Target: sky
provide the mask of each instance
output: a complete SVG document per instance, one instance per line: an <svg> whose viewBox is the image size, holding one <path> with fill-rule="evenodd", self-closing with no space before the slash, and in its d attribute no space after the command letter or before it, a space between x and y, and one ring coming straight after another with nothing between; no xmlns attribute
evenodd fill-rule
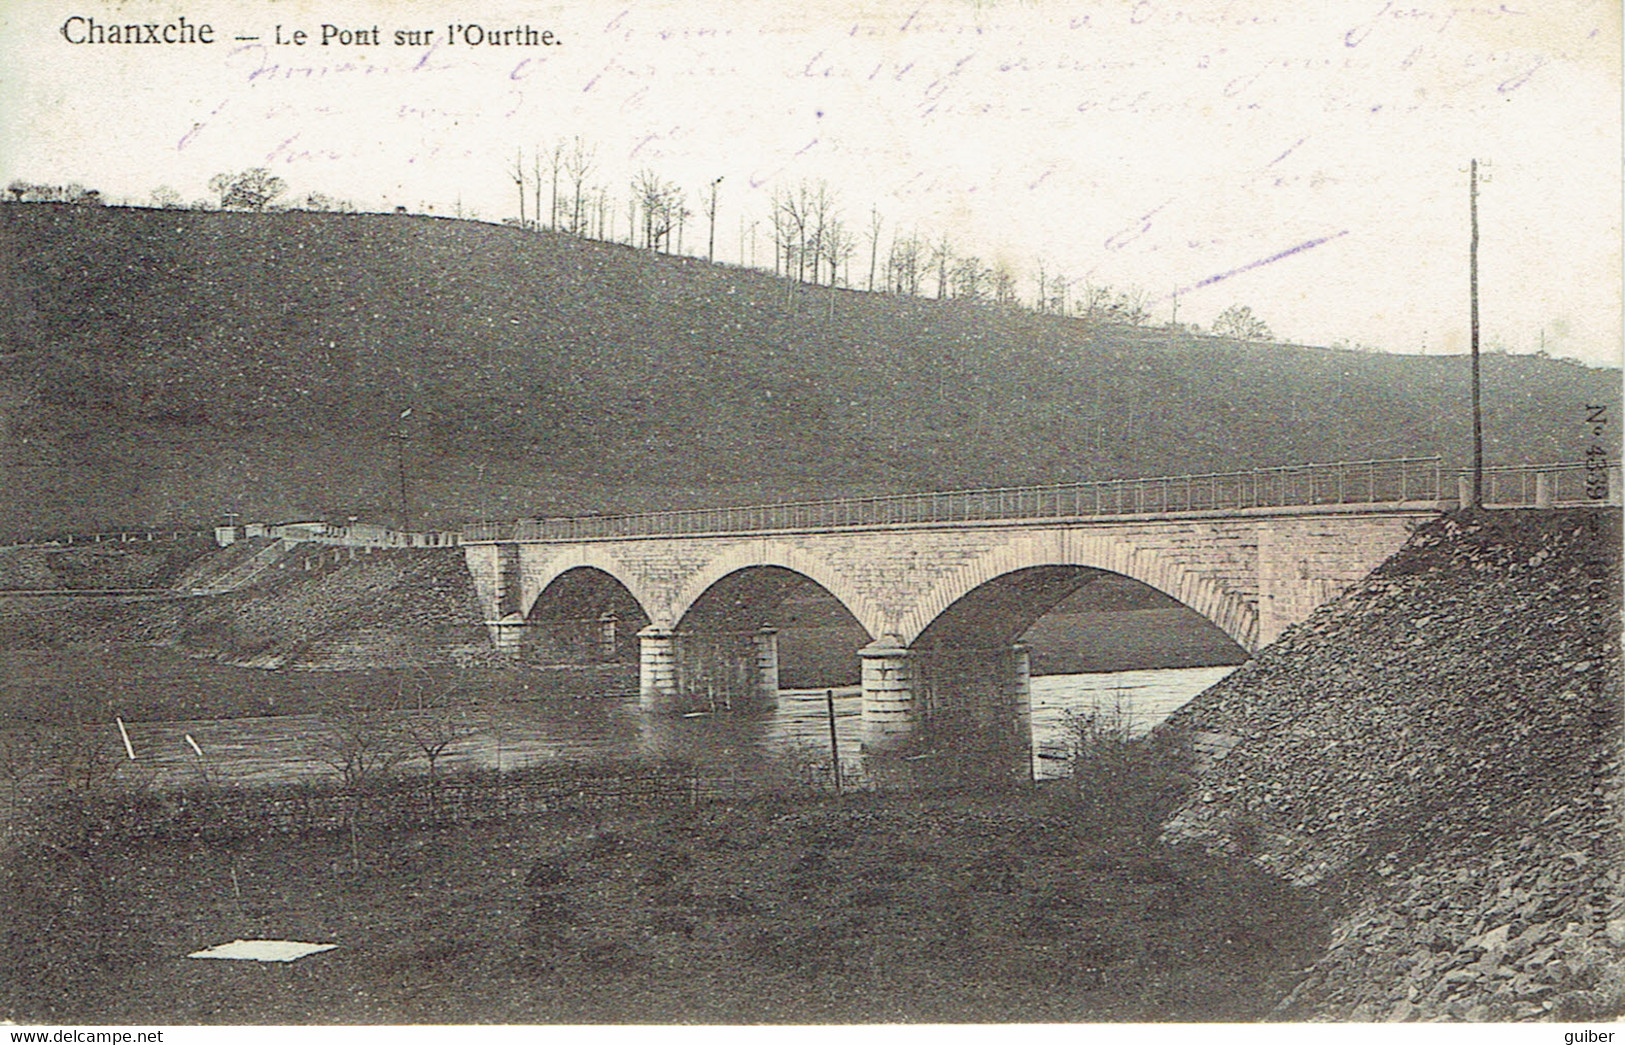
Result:
<svg viewBox="0 0 1625 1045"><path fill-rule="evenodd" d="M645 168L687 189L692 211L717 177L717 260L770 265L768 214L773 191L826 182L860 241L850 281L866 284L870 214L881 216L881 254L895 232L949 239L957 253L1011 266L1031 299L1038 274L1145 293L1154 319L1208 324L1229 305L1246 304L1283 340L1432 355L1468 350L1469 162L1478 158L1483 348L1619 365L1621 354L1621 10L1618 2L1341 2L1182 0L920 0L535 4L512 0L371 4L356 2L171 3L166 0L6 0L0 17L0 181L81 182L112 200L144 205L160 185L188 200L208 199L210 176L264 165L288 183L290 198L317 191L361 207L505 220L519 213L512 164L580 138L619 205L617 235L624 235L629 181ZM213 44L77 44L88 24L179 23L212 25ZM554 33L555 46L469 44L471 24L487 34L525 26ZM703 215L686 231L685 250L704 254ZM352 39L321 43L324 24Z"/></svg>

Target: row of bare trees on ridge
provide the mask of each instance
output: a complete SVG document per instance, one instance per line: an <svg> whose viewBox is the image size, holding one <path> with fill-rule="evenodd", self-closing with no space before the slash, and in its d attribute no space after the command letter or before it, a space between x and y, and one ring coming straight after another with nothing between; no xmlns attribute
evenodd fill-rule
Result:
<svg viewBox="0 0 1625 1045"><path fill-rule="evenodd" d="M824 181L805 181L773 190L767 218L773 273L788 280L791 299L798 285L828 286L833 309L836 288L862 288L903 296L982 301L1044 313L1138 326L1150 321L1150 297L1139 287L1116 288L1074 278L1039 261L1028 275L1035 293L1024 301L1018 291L1020 275L1004 260L991 263L960 249L946 232L934 237L895 228L886 242L884 217L873 205L861 227L848 221L836 192ZM624 200L599 178L597 147L577 136L558 139L550 149L534 148L528 163L521 147L505 172L516 188L519 216L504 223L671 254L689 254L690 225L703 216L706 260L715 262L719 190L725 178L717 177L695 194L700 214L691 209L689 192L646 166L630 178ZM222 209L262 211L279 208L287 184L264 167L217 175L208 182ZM1268 325L1239 303L1219 314L1210 331L1216 335L1251 341L1274 340ZM17 201L100 202L99 194L76 185L64 189L14 182L8 190ZM738 252L740 266L758 268L757 232L763 220L740 217ZM304 210L354 211L351 203L312 191L292 206ZM180 194L163 185L152 193L154 206L182 207Z"/></svg>
<svg viewBox="0 0 1625 1045"><path fill-rule="evenodd" d="M935 237L895 229L887 242L883 215L873 206L861 226L848 221L838 196L825 181L805 181L773 190L767 219L773 272L797 284L877 290L898 295L972 300L1109 322L1142 325L1150 321L1149 296L1137 286L1119 289L1073 278L1039 263L1030 277L1037 291L1026 301L1018 292L1019 274L1004 260L989 264L976 255L961 251L946 233ZM646 166L631 177L624 202L599 180L596 147L578 137L557 140L550 150L534 149L528 166L521 148L506 172L516 188L520 216L509 224L622 243L656 252L687 254L691 221L704 217L705 259L715 261L720 176L695 194L700 214L689 208L690 193ZM1234 306L1216 321L1213 333L1253 340L1270 340L1270 331L1243 306ZM757 231L763 220L739 221L740 265L758 268ZM624 212L625 238L618 234Z"/></svg>

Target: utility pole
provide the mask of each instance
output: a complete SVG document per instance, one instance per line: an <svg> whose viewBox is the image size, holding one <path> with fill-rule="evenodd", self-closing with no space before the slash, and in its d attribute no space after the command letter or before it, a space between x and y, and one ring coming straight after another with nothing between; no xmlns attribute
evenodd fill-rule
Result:
<svg viewBox="0 0 1625 1045"><path fill-rule="evenodd" d="M714 261L714 252L718 187L724 176L719 176L711 184L710 188L711 196L708 210L709 226L709 232L707 258L708 262Z"/></svg>
<svg viewBox="0 0 1625 1045"><path fill-rule="evenodd" d="M390 437L396 441L397 449L397 466L399 485L399 509L397 530L403 533L407 532L409 519L408 506L406 460L406 446L409 435L406 429L406 420L412 411L410 407L400 414L401 427L399 431L391 433Z"/></svg>
<svg viewBox="0 0 1625 1045"><path fill-rule="evenodd" d="M522 163L522 148L516 151L516 160L512 175L518 188L519 202L519 212L520 228L524 228L526 223L525 214L524 173Z"/></svg>
<svg viewBox="0 0 1625 1045"><path fill-rule="evenodd" d="M1470 317L1471 389L1473 451L1473 466L1471 488L1471 507L1475 509L1482 507L1483 451L1481 418L1478 283L1478 247L1479 241L1477 199L1478 195L1478 160L1472 159L1470 167L1470 209L1471 231L1470 256L1470 286L1471 302Z"/></svg>
<svg viewBox="0 0 1625 1045"><path fill-rule="evenodd" d="M540 204L542 192L540 146L536 145L533 154L534 203L532 222L537 228L541 228L540 215Z"/></svg>

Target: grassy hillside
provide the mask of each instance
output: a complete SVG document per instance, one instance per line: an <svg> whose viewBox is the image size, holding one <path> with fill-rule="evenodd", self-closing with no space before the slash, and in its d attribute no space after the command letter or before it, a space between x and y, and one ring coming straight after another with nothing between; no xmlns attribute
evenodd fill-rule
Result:
<svg viewBox="0 0 1625 1045"><path fill-rule="evenodd" d="M596 511L1237 468L1319 460L1436 454L1461 462L1467 428L1466 360L1237 343L1158 330L1104 326L962 301L935 301L791 287L769 275L485 224L401 215L245 214L8 204L0 207L0 531L156 521L208 521L228 507L254 517L339 516L392 519L398 502L395 431L405 427L412 522ZM1582 403L1620 403L1619 372L1526 356L1485 359L1486 445L1492 463L1579 458L1587 439Z"/></svg>

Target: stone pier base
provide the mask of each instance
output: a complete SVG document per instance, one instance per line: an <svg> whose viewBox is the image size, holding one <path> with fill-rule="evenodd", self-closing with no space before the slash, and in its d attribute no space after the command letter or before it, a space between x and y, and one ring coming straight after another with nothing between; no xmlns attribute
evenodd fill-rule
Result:
<svg viewBox="0 0 1625 1045"><path fill-rule="evenodd" d="M489 620L485 622L494 648L500 652L515 657L520 656L522 641L528 622L517 613L511 613L497 620Z"/></svg>
<svg viewBox="0 0 1625 1045"><path fill-rule="evenodd" d="M884 636L859 651L862 667L862 703L861 707L862 743L865 751L881 752L897 748L914 735L920 723L913 685L912 652L892 636Z"/></svg>
<svg viewBox="0 0 1625 1045"><path fill-rule="evenodd" d="M639 631L640 647L640 681L639 690L640 706L643 710L659 712L680 710L681 690L678 664L677 635L673 630L651 625Z"/></svg>
<svg viewBox="0 0 1625 1045"><path fill-rule="evenodd" d="M779 692L779 672L778 629L764 625L754 635L755 671L756 686L754 695L756 707L762 709L777 708Z"/></svg>

